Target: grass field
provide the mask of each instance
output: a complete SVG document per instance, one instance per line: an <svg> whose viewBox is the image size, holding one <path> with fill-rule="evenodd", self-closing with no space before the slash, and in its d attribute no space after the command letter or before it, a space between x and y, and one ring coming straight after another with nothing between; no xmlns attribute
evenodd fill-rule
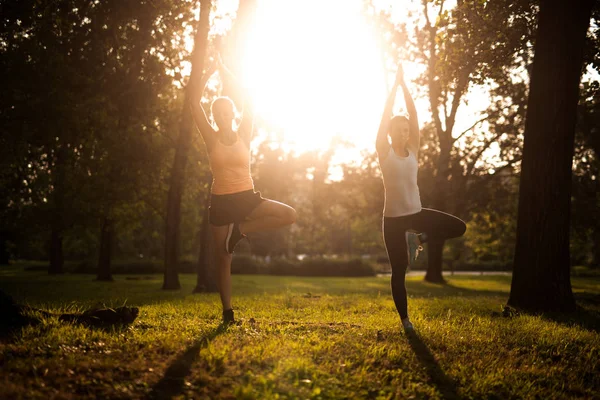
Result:
<svg viewBox="0 0 600 400"><path fill-rule="evenodd" d="M445 286L426 284L420 276L408 279L409 311L417 332L407 336L402 330L391 298L388 278L303 278L264 276L234 276L234 306L242 324L220 329L220 303L217 294L191 294L196 276L181 275L183 289L173 292L160 291L162 276L154 275L135 280L119 275L113 283L94 282L91 275L49 276L42 272L23 272L21 267L0 268L0 287L18 302L56 312L78 310L97 305L118 306L124 304L140 307L140 315L129 328L107 331L64 323L53 317L43 318L42 324L27 327L0 341L0 398L195 398L218 399L342 399L449 398L600 398L600 277L572 278L581 311L573 315L500 317L509 292L510 276L453 276Z"/></svg>

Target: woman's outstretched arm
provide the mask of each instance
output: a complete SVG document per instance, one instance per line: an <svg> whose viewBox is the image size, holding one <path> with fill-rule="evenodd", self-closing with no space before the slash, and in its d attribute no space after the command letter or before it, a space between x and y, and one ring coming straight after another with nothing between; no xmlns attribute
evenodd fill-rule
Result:
<svg viewBox="0 0 600 400"><path fill-rule="evenodd" d="M376 150L381 160L386 157L389 151L390 145L388 138L388 135L390 128L392 113L398 85L399 85L398 77L398 73L397 73L394 85L386 101L380 124L376 140Z"/></svg>
<svg viewBox="0 0 600 400"><path fill-rule="evenodd" d="M249 149L252 138L253 128L253 114L249 103L246 94L242 92L243 99L243 103L242 116L240 124L238 128L238 134L240 138L244 141ZM242 89L234 74L219 60L219 66L221 73L229 77L229 78L237 87L240 91Z"/></svg>
<svg viewBox="0 0 600 400"><path fill-rule="evenodd" d="M402 87L403 95L405 102L407 111L409 115L409 136L407 146L416 154L418 153L420 146L420 136L418 119L416 107L404 80L402 65L400 63L397 78L397 82Z"/></svg>
<svg viewBox="0 0 600 400"><path fill-rule="evenodd" d="M216 132L210 123L202 106L201 105L201 98L207 83L216 70L213 64L206 72L203 76L197 87L192 87L191 100L190 106L194 121L203 138L208 152L210 153L216 140Z"/></svg>

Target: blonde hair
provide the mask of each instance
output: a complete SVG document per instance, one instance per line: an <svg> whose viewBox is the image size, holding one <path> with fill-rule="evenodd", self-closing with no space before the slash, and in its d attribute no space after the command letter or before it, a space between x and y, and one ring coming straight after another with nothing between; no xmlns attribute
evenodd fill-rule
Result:
<svg viewBox="0 0 600 400"><path fill-rule="evenodd" d="M234 103L229 97L225 96L220 96L213 100L210 110L211 110L211 115L213 122L213 126L215 125L214 116L214 110L224 107L230 107L234 115L233 128L235 130L237 130L238 126L236 119L238 117L238 113Z"/></svg>

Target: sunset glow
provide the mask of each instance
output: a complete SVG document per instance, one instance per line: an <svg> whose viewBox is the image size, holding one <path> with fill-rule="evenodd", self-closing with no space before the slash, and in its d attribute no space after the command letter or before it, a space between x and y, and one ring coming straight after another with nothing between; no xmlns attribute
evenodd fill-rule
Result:
<svg viewBox="0 0 600 400"><path fill-rule="evenodd" d="M242 80L251 95L258 115L276 130L282 133L285 141L293 150L300 151L328 147L333 136L339 136L363 148L373 141L386 95L386 75L382 64L381 53L377 39L360 14L361 1L345 1L342 8L338 2L325 2L313 0L298 3L264 0L259 5L253 30L248 33L246 49L243 61L244 73Z"/></svg>
<svg viewBox="0 0 600 400"><path fill-rule="evenodd" d="M258 0L254 19L244 37L240 81L251 98L260 131L254 134L272 134L278 138L285 150L300 153L312 150L326 151L334 143L344 142L354 147L354 151L343 151L345 162L352 162L364 148L374 151L374 142L385 100L393 81L395 67L390 59L384 67L381 38L366 21L362 0L341 0L292 2L272 0ZM405 78L416 104L421 126L430 119L429 105L424 88L418 88L413 82L425 69L424 65L403 60ZM468 97L481 107L462 107L457 116L456 132L466 128L480 117L480 111L487 102L487 91L470 90ZM374 1L376 10L388 10L395 21L402 21L415 12L415 5L408 1L392 2L388 0ZM222 15L233 16L238 2L231 0L219 4ZM218 29L213 26L214 34L228 30L232 22L227 18L222 18ZM404 103L400 90L393 111L404 113Z"/></svg>

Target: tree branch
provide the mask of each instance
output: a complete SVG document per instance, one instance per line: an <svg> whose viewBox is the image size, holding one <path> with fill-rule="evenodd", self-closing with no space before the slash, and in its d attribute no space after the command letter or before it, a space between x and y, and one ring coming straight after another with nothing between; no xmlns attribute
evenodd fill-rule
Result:
<svg viewBox="0 0 600 400"><path fill-rule="evenodd" d="M507 163L497 168L495 168L495 172L492 174L489 173L484 175L477 176L478 180L471 186L471 190L480 190L476 189L478 184L479 186L487 184L491 180L497 177L500 172L513 166L517 163L523 159L521 157L517 157L513 159L505 162ZM467 180L476 178L473 176L468 176Z"/></svg>
<svg viewBox="0 0 600 400"><path fill-rule="evenodd" d="M467 168L467 176L471 175L476 163L487 149L488 149L490 145L496 141L503 133L497 133L495 136L485 141L483 145L478 152L477 152L475 157Z"/></svg>
<svg viewBox="0 0 600 400"><path fill-rule="evenodd" d="M466 68L459 74L459 78L453 96L451 110L450 115L446 121L446 127L447 131L451 133L453 129L455 122L457 112L462 96L468 85L470 73Z"/></svg>
<svg viewBox="0 0 600 400"><path fill-rule="evenodd" d="M427 0L423 0L423 11L427 24L425 28L429 34L430 38L429 49L430 52L428 60L428 76L429 98L432 115L437 132L440 139L443 132L441 121L438 113L439 103L439 91L438 84L435 80L436 53L435 42L436 28L432 26L428 15Z"/></svg>
<svg viewBox="0 0 600 400"><path fill-rule="evenodd" d="M462 132L455 138L452 141L452 143L454 143L460 139L463 135L470 131L476 126L481 123L489 119L492 115L493 114L490 114L478 120L472 125L468 128Z"/></svg>

